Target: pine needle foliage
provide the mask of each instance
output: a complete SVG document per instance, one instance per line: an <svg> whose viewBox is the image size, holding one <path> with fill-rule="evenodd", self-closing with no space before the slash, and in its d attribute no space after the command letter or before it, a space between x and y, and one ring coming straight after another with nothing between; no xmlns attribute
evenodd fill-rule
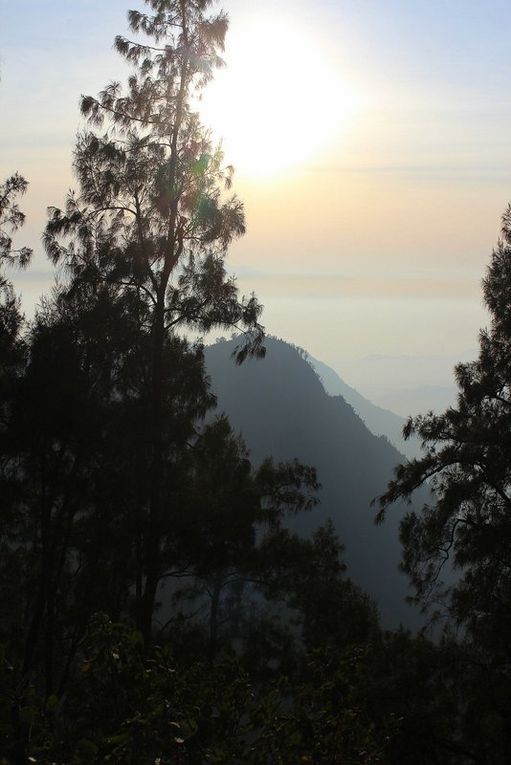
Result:
<svg viewBox="0 0 511 765"><path fill-rule="evenodd" d="M502 237L493 253L483 284L484 301L490 317L489 327L480 332L478 358L470 363L458 364L455 370L458 392L457 405L438 415L430 413L410 419L405 429L405 437L415 434L422 440L424 455L398 467L395 477L380 500L380 521L391 503L400 498L409 498L419 486L428 485L433 491L432 501L419 512L409 514L402 523L401 534L404 547L404 568L411 577L416 589L417 599L427 605L440 604L479 641L501 656L511 657L510 633L511 545L511 206L503 216Z"/></svg>

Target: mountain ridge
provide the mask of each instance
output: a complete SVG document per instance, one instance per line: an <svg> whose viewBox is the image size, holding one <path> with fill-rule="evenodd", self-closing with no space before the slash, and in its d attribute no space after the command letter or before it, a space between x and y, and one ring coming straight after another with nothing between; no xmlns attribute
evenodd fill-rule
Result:
<svg viewBox="0 0 511 765"><path fill-rule="evenodd" d="M301 534L308 535L331 517L344 547L349 576L377 602L385 626L396 627L400 623L412 628L422 623L418 615L403 602L408 592L406 577L398 570L401 554L398 536L399 520L406 508L400 507L389 513L383 528L374 525L375 511L370 502L384 491L395 466L404 459L385 437L373 435L352 407L340 396L332 397L327 394L317 373L296 348L280 340L267 338L267 358L260 360L249 359L240 366L234 364L231 356L237 341L224 341L205 348L206 368L218 402L217 413L227 413L236 432L241 433L256 463L271 455L276 460L296 459L316 467L322 488L319 494L320 507L293 520L290 525Z"/></svg>
<svg viewBox="0 0 511 765"><path fill-rule="evenodd" d="M308 360L319 376L327 393L332 396L341 395L346 402L352 406L355 411L361 418L372 433L378 436L385 436L398 451L410 459L418 456L421 452L419 441L413 437L407 440L403 438L402 432L407 419L388 409L379 406L364 396L353 387L346 383L334 369L316 358L309 356Z"/></svg>

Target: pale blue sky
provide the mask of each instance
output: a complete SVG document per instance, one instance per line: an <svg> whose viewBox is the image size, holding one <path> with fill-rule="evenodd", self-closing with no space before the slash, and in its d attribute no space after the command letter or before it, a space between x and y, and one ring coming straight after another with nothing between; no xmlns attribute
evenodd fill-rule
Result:
<svg viewBox="0 0 511 765"><path fill-rule="evenodd" d="M223 4L231 17L231 41L243 36L244 22L257 9L270 24L275 7L292 40L296 29L324 53L326 65L363 96L363 106L337 139L277 177L255 179L241 170L236 186L247 207L248 235L234 248L230 262L244 290L256 289L266 307L265 321L269 331L297 343L339 369L351 369L351 381L363 386L350 359L372 354L446 357L446 367L477 345L477 329L485 320L481 306L479 281L499 232L499 218L511 194L511 101L509 86L511 66L511 3L498 0L285 0L281 2L228 0ZM95 93L110 79L122 78L126 67L111 49L114 34L126 32L125 15L130 0L0 0L0 175L19 169L32 183L25 205L29 218L23 237L38 249L47 204L60 204L72 180L70 165L74 135L79 125L78 104L80 92ZM33 272L18 280L28 308L50 281L48 264L39 254ZM303 109L317 112L318 125L324 120L325 96L315 99L312 87L303 92ZM277 54L266 45L264 26L254 25L262 56ZM227 157L243 169L243 157ZM263 104L256 113L265 121Z"/></svg>

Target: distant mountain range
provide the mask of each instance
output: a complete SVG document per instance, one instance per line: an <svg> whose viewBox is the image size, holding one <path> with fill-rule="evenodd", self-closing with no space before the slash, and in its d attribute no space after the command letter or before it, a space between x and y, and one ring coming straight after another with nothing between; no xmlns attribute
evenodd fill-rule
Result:
<svg viewBox="0 0 511 765"><path fill-rule="evenodd" d="M450 407L456 405L457 391L456 386L425 385L412 388L406 388L384 394L378 395L375 400L383 407L390 407L400 412L414 415L420 413L424 413L431 410L437 413L442 413Z"/></svg>
<svg viewBox="0 0 511 765"><path fill-rule="evenodd" d="M241 433L256 463L270 455L277 460L296 459L316 467L321 485L320 506L296 519L294 526L300 533L309 534L331 516L345 549L345 559L350 577L374 598L379 607L384 625L391 628L401 623L409 627L418 627L422 622L420 615L403 601L409 592L406 577L398 570L401 554L398 532L399 521L407 508L397 507L390 512L384 525L379 527L374 524L375 509L370 506L371 500L384 491L395 466L404 459L387 438L371 433L353 407L340 395L329 395L315 370L298 349L282 341L268 338L266 342L267 354L264 360L249 360L240 366L235 365L232 356L236 341L221 341L205 349L206 365L218 403L217 412L226 412L236 431ZM385 413L387 420L396 424L391 413ZM323 379L328 368L322 367ZM360 397L364 406L371 404Z"/></svg>
<svg viewBox="0 0 511 765"><path fill-rule="evenodd" d="M477 349L468 349L455 357L451 355L405 356L371 355L356 359L344 359L337 362L334 367L340 372L341 377L348 379L353 386L374 404L406 418L410 415L414 415L432 410L439 413L456 404L457 388L454 379L454 367L459 362L468 362L477 356Z"/></svg>
<svg viewBox="0 0 511 765"><path fill-rule="evenodd" d="M309 362L317 372L327 393L332 396L341 396L354 410L364 422L368 429L375 435L384 436L403 454L409 458L417 457L420 453L420 444L416 438L412 438L406 441L403 439L402 432L406 419L387 409L382 408L376 405L363 396L356 390L343 381L335 371L324 363L312 357L308 357Z"/></svg>

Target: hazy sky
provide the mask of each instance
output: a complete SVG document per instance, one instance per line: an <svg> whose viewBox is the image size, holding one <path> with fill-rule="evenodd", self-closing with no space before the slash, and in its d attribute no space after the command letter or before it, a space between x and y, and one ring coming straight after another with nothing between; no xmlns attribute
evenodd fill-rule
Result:
<svg viewBox="0 0 511 765"><path fill-rule="evenodd" d="M248 234L233 247L229 263L244 291L255 290L264 305L267 331L299 344L343 373L348 381L371 393L380 378L367 379L367 364L356 360L371 355L433 357L430 365L418 364L408 383L445 383L453 359L461 358L477 347L477 330L486 321L481 305L479 282L499 233L499 218L511 195L511 98L509 94L511 3L503 0L287 0L273 1L225 0L232 21L226 57L228 65L206 99L204 113L218 135L224 135L227 159L238 168L236 189L246 204ZM126 32L125 11L142 3L128 0L0 0L0 176L19 169L32 183L24 205L29 218L22 238L40 251L39 239L47 204L62 204L66 190L72 185L71 152L79 121L79 93L96 93L107 81L125 76L126 67L112 50L113 35ZM51 281L50 268L41 253L30 272L17 279L28 308ZM406 376L399 361L393 378L387 364L387 387L398 386Z"/></svg>

